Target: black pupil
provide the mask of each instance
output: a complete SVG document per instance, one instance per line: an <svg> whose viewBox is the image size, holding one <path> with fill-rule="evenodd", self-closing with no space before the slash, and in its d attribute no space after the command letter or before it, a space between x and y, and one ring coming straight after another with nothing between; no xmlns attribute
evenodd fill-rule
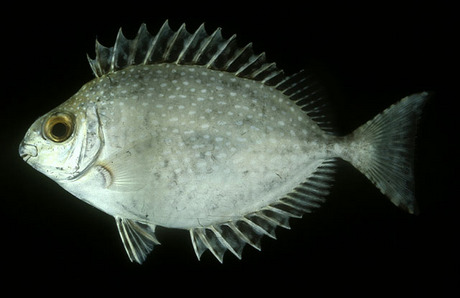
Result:
<svg viewBox="0 0 460 298"><path fill-rule="evenodd" d="M62 123L56 123L52 128L51 132L53 136L54 136L57 138L63 138L67 135L67 131L68 129L66 125Z"/></svg>

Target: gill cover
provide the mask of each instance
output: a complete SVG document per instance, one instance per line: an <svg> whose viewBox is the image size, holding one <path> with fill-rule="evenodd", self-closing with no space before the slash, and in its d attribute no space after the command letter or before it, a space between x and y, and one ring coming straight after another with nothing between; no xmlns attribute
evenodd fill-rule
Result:
<svg viewBox="0 0 460 298"><path fill-rule="evenodd" d="M76 165L75 172L66 179L72 180L73 179L77 179L89 169L96 161L102 149L104 141L101 123L95 103L89 103L86 109L86 117L78 122L76 123L80 126L75 137L75 143L73 147L73 150L69 156L72 159L68 160Z"/></svg>

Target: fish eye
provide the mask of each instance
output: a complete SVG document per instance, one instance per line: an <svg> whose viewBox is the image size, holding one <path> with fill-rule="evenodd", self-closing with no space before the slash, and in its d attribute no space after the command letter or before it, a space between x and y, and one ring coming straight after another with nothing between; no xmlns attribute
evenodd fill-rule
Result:
<svg viewBox="0 0 460 298"><path fill-rule="evenodd" d="M74 120L72 116L68 114L64 113L57 113L50 116L46 121L44 125L43 132L45 137L50 140L54 142L59 143L63 142L69 139L73 132L74 128Z"/></svg>

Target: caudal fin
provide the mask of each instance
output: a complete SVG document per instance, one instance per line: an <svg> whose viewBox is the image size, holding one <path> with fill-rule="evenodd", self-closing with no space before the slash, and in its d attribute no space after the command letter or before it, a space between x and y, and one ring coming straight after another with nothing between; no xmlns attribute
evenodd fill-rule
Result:
<svg viewBox="0 0 460 298"><path fill-rule="evenodd" d="M414 214L418 211L414 196L414 179L413 174L414 142L418 120L423 106L430 95L426 92L406 96L399 102L393 105L354 131L348 138L352 150L345 159L349 160L353 165L363 173L396 205Z"/></svg>

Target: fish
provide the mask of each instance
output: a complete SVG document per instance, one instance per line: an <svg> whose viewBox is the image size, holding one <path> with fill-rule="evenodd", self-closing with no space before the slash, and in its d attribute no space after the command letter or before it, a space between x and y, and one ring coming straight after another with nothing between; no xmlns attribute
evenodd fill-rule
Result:
<svg viewBox="0 0 460 298"><path fill-rule="evenodd" d="M325 112L327 104L320 85L304 69L289 76L273 62L268 61L265 52L256 54L251 43L240 47L235 35L225 39L219 27L210 35L203 24L193 32L189 32L184 23L175 32L166 20L154 36L143 23L134 39L127 39L120 28L113 47L102 46L96 39L94 58L87 57L95 77L67 100L38 119L31 125L19 146L19 154L26 163L53 180L75 197L114 217L120 237L130 261L142 264L154 247L161 243L154 234L157 226L188 231L198 260L208 250L222 263L227 250L241 260L244 246L249 245L261 251L261 239L265 236L276 239L275 230L279 227L290 229L289 220L317 210L325 202L334 181L339 159L348 162L362 173L395 205L413 214L418 212L414 191L414 140L421 113L430 93L425 91L405 97L347 135L339 135Z"/></svg>

